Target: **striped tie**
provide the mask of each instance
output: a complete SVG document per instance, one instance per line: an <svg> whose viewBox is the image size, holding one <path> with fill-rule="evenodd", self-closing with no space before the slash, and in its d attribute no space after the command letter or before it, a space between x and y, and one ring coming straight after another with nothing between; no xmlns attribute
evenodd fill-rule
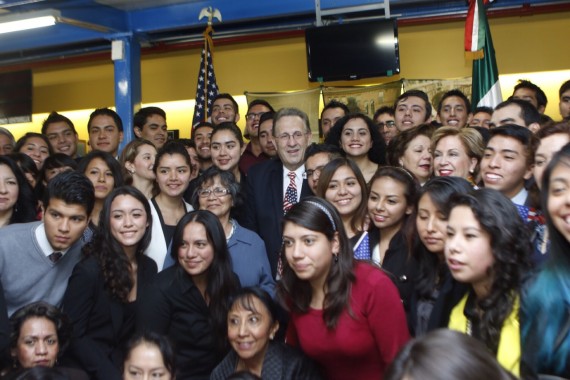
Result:
<svg viewBox="0 0 570 380"><path fill-rule="evenodd" d="M295 172L289 172L288 175L290 181L285 193L285 196L283 202L283 211L285 215L293 205L297 203L297 189L295 180L296 176ZM282 277L283 265L281 255L279 255L277 266L277 274L276 279L278 280Z"/></svg>
<svg viewBox="0 0 570 380"><path fill-rule="evenodd" d="M290 181L285 193L285 196L283 202L283 209L285 215L293 205L297 203L297 188L295 180L296 176L295 172L289 172L288 175Z"/></svg>

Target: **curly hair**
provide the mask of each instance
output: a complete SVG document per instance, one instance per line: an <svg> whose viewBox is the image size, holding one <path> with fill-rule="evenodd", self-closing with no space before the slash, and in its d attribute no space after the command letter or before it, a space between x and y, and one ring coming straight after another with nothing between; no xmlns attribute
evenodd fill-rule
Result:
<svg viewBox="0 0 570 380"><path fill-rule="evenodd" d="M338 120L330 130L324 142L326 144L332 145L340 147L341 134L342 134L344 126L351 120L359 119L363 121L366 125L370 134L372 142L372 146L368 153L368 159L377 164L384 165L386 162L386 147L385 142L377 126L372 119L365 115L360 113L353 113L345 116Z"/></svg>
<svg viewBox="0 0 570 380"><path fill-rule="evenodd" d="M455 194L450 201L450 210L459 206L465 206L470 209L483 230L489 235L494 262L488 274L492 280L489 292L485 297L477 299L477 305L482 311L481 322L479 326L481 339L490 347L498 347L503 324L512 311L516 299L520 294L523 276L530 267L531 246L529 233L512 202L497 190L489 189L474 190L468 194Z"/></svg>
<svg viewBox="0 0 570 380"><path fill-rule="evenodd" d="M391 140L386 153L386 161L389 166L400 166L400 159L404 156L405 152L412 140L421 135L426 136L431 139L436 127L430 124L422 124L418 126L401 132L400 132Z"/></svg>
<svg viewBox="0 0 570 380"><path fill-rule="evenodd" d="M112 191L105 200L100 216L98 227L92 241L82 249L85 257L94 256L100 265L106 288L113 297L124 303L127 303L129 294L134 285L131 275L131 265L126 253L119 243L111 233L111 210L112 202L119 196L131 196L141 203L145 212L148 225L142 238L138 243L135 256L138 262L150 243L152 227L152 217L149 203L145 196L136 188L128 186L123 186Z"/></svg>
<svg viewBox="0 0 570 380"><path fill-rule="evenodd" d="M349 307L351 290L352 285L355 281L353 251L343 226L341 219L336 210L328 201L318 197L309 197L293 206L283 218L283 228L290 223L324 234L330 242L338 235L340 246L338 261L331 265L326 281L326 292L324 300L323 319L328 329L334 329L337 324L342 313L345 309L351 312ZM307 313L309 309L313 292L309 281L298 279L295 273L288 263L285 256L285 246L283 245L281 252L281 257L283 264L283 276L277 287L277 294L284 307L298 313Z"/></svg>

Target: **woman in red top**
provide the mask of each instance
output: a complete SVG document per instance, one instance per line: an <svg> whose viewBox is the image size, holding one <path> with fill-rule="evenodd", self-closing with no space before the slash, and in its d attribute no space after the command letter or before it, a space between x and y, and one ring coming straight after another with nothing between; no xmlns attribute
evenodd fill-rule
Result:
<svg viewBox="0 0 570 380"><path fill-rule="evenodd" d="M320 365L327 379L381 379L386 368L409 338L405 315L398 292L389 278L379 269L366 263L354 261L352 251L341 220L333 206L323 199L311 197L297 204L284 216L283 233L283 277L279 287L279 295L291 313L287 334L287 343L301 348L303 352Z"/></svg>

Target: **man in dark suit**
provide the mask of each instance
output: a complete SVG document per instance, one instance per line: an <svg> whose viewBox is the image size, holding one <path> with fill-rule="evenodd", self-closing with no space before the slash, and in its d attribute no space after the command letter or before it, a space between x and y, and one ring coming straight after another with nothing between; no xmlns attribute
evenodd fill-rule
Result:
<svg viewBox="0 0 570 380"><path fill-rule="evenodd" d="M286 209L304 197L312 195L304 175L304 157L305 151L311 140L311 132L307 115L303 111L293 108L283 108L276 113L274 121L273 132L276 144L279 160L269 160L254 166L250 170L246 179L246 210L243 222L246 227L257 232L265 242L273 276L277 275L277 266L282 240L282 217Z"/></svg>

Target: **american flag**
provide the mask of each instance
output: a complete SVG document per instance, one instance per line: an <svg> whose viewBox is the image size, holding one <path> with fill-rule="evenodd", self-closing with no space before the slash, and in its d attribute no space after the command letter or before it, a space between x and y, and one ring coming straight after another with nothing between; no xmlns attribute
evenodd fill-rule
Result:
<svg viewBox="0 0 570 380"><path fill-rule="evenodd" d="M204 33L204 46L202 51L201 62L198 77L196 95L196 100L192 125L195 125L202 121L206 121L211 114L211 107L213 99L218 95L218 87L217 87L213 64L212 50L213 46L212 36L213 28L209 25Z"/></svg>

